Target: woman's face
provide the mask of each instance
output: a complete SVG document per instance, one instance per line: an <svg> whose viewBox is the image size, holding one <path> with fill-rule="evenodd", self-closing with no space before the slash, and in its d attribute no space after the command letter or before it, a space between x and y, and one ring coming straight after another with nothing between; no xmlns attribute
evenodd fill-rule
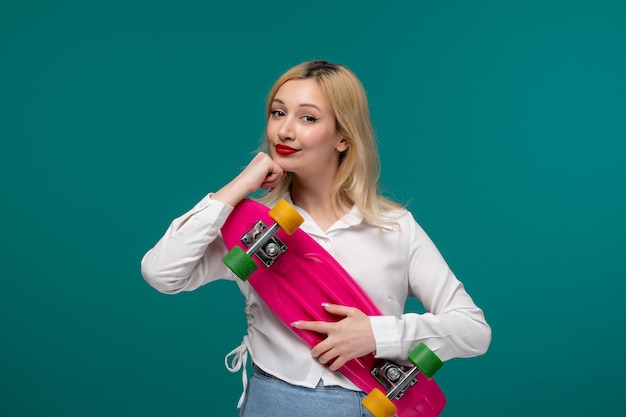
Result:
<svg viewBox="0 0 626 417"><path fill-rule="evenodd" d="M267 122L266 133L271 156L285 171L300 175L316 175L321 172L330 173L336 173L339 161L339 153L348 148L348 142L336 132L335 118L324 96L320 87L315 79L288 80L278 90L271 104L271 111Z"/></svg>

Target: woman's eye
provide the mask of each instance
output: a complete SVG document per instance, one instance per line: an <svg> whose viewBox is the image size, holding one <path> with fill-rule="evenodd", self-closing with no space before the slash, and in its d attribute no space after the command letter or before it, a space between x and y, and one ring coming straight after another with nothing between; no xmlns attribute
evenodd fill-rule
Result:
<svg viewBox="0 0 626 417"><path fill-rule="evenodd" d="M284 112L280 110L273 110L270 112L271 116L275 117L279 117L284 116Z"/></svg>
<svg viewBox="0 0 626 417"><path fill-rule="evenodd" d="M303 120L306 122L311 123L313 123L317 121L317 118L316 118L312 116L303 116Z"/></svg>

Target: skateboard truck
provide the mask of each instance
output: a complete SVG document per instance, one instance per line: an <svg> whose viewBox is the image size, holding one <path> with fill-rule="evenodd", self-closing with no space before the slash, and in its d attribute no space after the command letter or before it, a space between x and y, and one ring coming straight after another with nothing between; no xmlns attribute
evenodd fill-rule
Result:
<svg viewBox="0 0 626 417"><path fill-rule="evenodd" d="M246 281L257 268L257 263L251 258L254 254L266 267L270 267L287 250L287 246L275 235L281 229L288 235L293 234L304 221L302 217L286 200L282 199L268 212L269 217L276 222L269 228L262 220L258 220L240 239L247 249L246 251L241 247L235 244L222 260L232 272L243 281Z"/></svg>
<svg viewBox="0 0 626 417"><path fill-rule="evenodd" d="M411 367L406 367L387 360L379 360L370 371L372 375L382 386L388 392L384 393L376 388L375 388L363 399L362 403L373 415L378 416L392 417L397 411L397 407L390 401L401 399L405 394L409 388L417 384L417 377L421 372L426 378L431 378L441 367L443 363L424 343L420 343L408 356L409 361L415 366Z"/></svg>
<svg viewBox="0 0 626 417"><path fill-rule="evenodd" d="M262 220L258 220L241 238L242 243L248 248L246 254L250 256L256 255L268 268L289 248L275 235L281 227L275 223L269 228Z"/></svg>
<svg viewBox="0 0 626 417"><path fill-rule="evenodd" d="M408 388L416 384L416 379L417 375L420 371L418 367L406 367L387 360L380 360L371 371L371 373L383 386L387 391L386 396L390 399L401 399Z"/></svg>

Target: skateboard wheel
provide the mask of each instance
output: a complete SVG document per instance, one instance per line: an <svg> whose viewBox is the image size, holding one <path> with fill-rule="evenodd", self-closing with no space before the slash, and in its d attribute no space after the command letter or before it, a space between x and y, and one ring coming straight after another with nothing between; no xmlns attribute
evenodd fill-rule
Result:
<svg viewBox="0 0 626 417"><path fill-rule="evenodd" d="M285 200L281 199L268 213L271 218L288 234L291 235L304 221L301 215Z"/></svg>
<svg viewBox="0 0 626 417"><path fill-rule="evenodd" d="M239 246L234 246L230 252L223 258L223 262L243 281L246 281L252 273L256 270L258 266L250 256Z"/></svg>
<svg viewBox="0 0 626 417"><path fill-rule="evenodd" d="M408 358L426 377L431 378L443 365L443 363L435 353L423 343L420 343L414 350L410 352Z"/></svg>
<svg viewBox="0 0 626 417"><path fill-rule="evenodd" d="M363 406L375 417L392 417L397 411L397 407L393 404L391 400L386 397L387 396L375 387L362 401Z"/></svg>

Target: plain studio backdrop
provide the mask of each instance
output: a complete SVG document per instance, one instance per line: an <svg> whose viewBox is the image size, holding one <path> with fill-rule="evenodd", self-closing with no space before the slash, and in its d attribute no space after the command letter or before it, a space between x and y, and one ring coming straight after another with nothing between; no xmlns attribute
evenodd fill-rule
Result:
<svg viewBox="0 0 626 417"><path fill-rule="evenodd" d="M217 282L190 293L167 297L150 288L140 276L139 260L164 232L170 221L237 174L250 158L264 132L264 105L270 86L283 71L304 60L323 59L346 64L361 78L367 90L382 160L384 193L406 204L427 231L493 326L493 344L482 358L449 360L436 377L450 401L442 416L553 416L624 415L623 387L625 330L626 166L626 3L622 1L319 1L315 2L205 1L4 1L0 5L0 239L0 415L8 417L191 416L236 416L242 378L225 370L223 356L240 343L245 330L244 300L233 283Z"/></svg>

